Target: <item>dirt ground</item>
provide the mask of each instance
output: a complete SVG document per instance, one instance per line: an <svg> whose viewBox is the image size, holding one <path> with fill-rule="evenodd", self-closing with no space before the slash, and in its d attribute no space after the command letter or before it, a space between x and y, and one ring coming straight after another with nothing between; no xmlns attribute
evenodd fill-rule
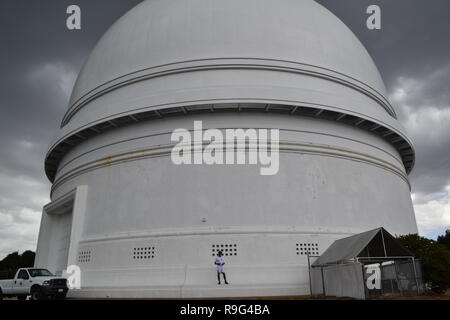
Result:
<svg viewBox="0 0 450 320"><path fill-rule="evenodd" d="M168 299L171 300L203 300L201 301L210 300L212 301L217 300L228 300L232 301L247 300L356 300L348 297L314 297L307 295L302 296L278 296L256 297L232 297L214 298L182 299ZM435 294L431 294L420 296L404 296L398 295L380 296L372 298L371 300L450 300L450 289L446 294L440 295ZM167 300L165 299L138 299L141 300ZM121 299L108 299L111 300L123 300ZM132 299L124 299L127 300L134 300ZM103 300L102 298L97 300Z"/></svg>
<svg viewBox="0 0 450 320"><path fill-rule="evenodd" d="M354 300L353 298L345 297L314 297L307 295L301 296L278 296L256 297L252 297L214 298L207 299L203 298L199 299L188 299L191 300L237 300L235 301L242 300ZM430 293L426 295L420 296L409 296L393 295L373 297L372 300L450 300L450 289L445 294L439 295ZM121 299L81 299L84 300L123 300ZM140 300L167 300L165 299L137 299ZM5 298L5 300L18 300L15 298ZM184 299L168 299L171 300L186 300ZM124 299L127 300L135 300L133 299Z"/></svg>
<svg viewBox="0 0 450 320"><path fill-rule="evenodd" d="M430 294L422 296L413 296L411 297L398 295L390 296L380 296L375 298L374 300L450 300L450 290L445 293L446 294L440 295L434 294Z"/></svg>

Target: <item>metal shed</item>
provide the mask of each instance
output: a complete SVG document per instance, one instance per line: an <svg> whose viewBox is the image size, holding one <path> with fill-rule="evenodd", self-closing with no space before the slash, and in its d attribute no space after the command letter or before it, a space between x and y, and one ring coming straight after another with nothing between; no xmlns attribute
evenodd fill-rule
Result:
<svg viewBox="0 0 450 320"><path fill-rule="evenodd" d="M335 241L320 257L309 257L316 260L312 263L310 270L311 294L317 296L353 297L359 299L368 299L372 296L393 294L410 295L421 295L424 291L420 261L414 258L413 254L403 246L388 232L382 227Z"/></svg>

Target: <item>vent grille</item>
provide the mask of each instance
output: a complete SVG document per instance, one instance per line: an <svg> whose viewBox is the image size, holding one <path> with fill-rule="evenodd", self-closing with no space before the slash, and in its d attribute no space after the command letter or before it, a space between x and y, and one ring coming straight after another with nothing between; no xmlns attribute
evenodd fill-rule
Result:
<svg viewBox="0 0 450 320"><path fill-rule="evenodd" d="M299 255L319 255L319 247L317 243L297 243L296 246L296 254Z"/></svg>
<svg viewBox="0 0 450 320"><path fill-rule="evenodd" d="M65 279L51 279L50 282L51 285L58 286L66 286L67 284L67 280Z"/></svg>
<svg viewBox="0 0 450 320"><path fill-rule="evenodd" d="M221 251L224 256L237 256L238 251L237 250L237 244L213 244L212 247L212 256L216 256L219 251Z"/></svg>
<svg viewBox="0 0 450 320"><path fill-rule="evenodd" d="M91 252L90 250L86 250L84 251L80 251L78 255L78 262L81 263L87 263L91 261Z"/></svg>
<svg viewBox="0 0 450 320"><path fill-rule="evenodd" d="M155 257L155 247L151 246L153 247L137 247L133 248L133 259L136 260L145 260L154 259Z"/></svg>

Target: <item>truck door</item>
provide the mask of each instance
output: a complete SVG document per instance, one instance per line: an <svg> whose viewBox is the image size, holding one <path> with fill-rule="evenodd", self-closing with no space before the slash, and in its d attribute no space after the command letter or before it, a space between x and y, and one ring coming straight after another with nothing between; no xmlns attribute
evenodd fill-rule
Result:
<svg viewBox="0 0 450 320"><path fill-rule="evenodd" d="M31 284L30 279L30 277L26 269L21 269L18 274L16 279L15 279L13 283L14 289L14 294L29 294Z"/></svg>

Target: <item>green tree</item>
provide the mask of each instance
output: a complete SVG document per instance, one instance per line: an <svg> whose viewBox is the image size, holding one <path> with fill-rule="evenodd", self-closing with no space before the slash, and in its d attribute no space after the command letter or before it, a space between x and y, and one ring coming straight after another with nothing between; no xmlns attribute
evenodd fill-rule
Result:
<svg viewBox="0 0 450 320"><path fill-rule="evenodd" d="M2 260L0 262L0 272L2 273L0 276L3 278L10 278L15 272L19 268L34 267L35 252L29 250L24 252L20 256L19 252L14 252L8 255Z"/></svg>
<svg viewBox="0 0 450 320"><path fill-rule="evenodd" d="M399 242L415 254L416 258L420 258L423 271L424 281L431 286L431 290L438 293L444 292L450 288L450 251L444 246L432 240L420 236L416 234L411 234L398 237Z"/></svg>
<svg viewBox="0 0 450 320"><path fill-rule="evenodd" d="M30 250L26 250L28 251L24 251L21 256L21 267L33 267L34 265L35 256L35 252L34 252Z"/></svg>
<svg viewBox="0 0 450 320"><path fill-rule="evenodd" d="M446 230L445 235L439 236L437 239L437 243L438 243L445 246L449 251L450 249L450 230Z"/></svg>

